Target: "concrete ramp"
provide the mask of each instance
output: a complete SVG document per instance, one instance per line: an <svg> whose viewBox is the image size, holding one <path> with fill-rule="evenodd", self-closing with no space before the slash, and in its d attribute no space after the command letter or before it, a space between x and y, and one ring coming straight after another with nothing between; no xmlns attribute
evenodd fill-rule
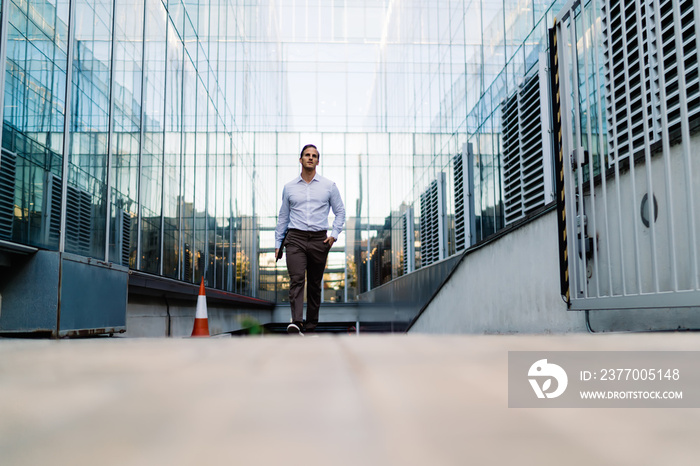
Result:
<svg viewBox="0 0 700 466"><path fill-rule="evenodd" d="M445 333L492 333L496 334L586 332L584 312L569 312L559 293L559 273L556 212L551 211L467 253L450 276L410 328L410 332Z"/></svg>

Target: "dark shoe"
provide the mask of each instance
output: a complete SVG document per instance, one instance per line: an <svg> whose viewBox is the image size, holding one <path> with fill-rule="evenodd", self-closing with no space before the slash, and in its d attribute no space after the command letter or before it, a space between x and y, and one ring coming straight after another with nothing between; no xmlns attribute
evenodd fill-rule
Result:
<svg viewBox="0 0 700 466"><path fill-rule="evenodd" d="M316 323L312 323L304 322L303 328L304 330L305 336L310 337L318 337L318 335L316 331Z"/></svg>
<svg viewBox="0 0 700 466"><path fill-rule="evenodd" d="M304 335L303 330L302 332L303 326L299 323L292 323L287 326L287 333L293 335L299 335L303 336Z"/></svg>
<svg viewBox="0 0 700 466"><path fill-rule="evenodd" d="M304 321L303 324L303 328L305 333L315 333L317 325L317 322L312 322Z"/></svg>

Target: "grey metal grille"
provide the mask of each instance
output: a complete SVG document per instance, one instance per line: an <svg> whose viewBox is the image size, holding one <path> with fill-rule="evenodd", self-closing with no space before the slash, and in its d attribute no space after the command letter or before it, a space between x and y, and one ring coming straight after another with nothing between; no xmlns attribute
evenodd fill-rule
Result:
<svg viewBox="0 0 700 466"><path fill-rule="evenodd" d="M14 213L15 188L16 172L16 155L3 149L0 158L0 238L8 240L12 238L12 232Z"/></svg>
<svg viewBox="0 0 700 466"><path fill-rule="evenodd" d="M652 70L657 71L663 69L669 132L672 138L679 136L681 123L681 94L679 75L679 61L683 60L688 117L691 122L695 120L700 112L700 81L698 75L697 38L694 4L692 0L681 1L679 5L678 14L675 13L672 0L659 1L659 11L653 10L653 2L649 2L653 11L652 19L659 15L660 32L656 32L656 25L654 20L651 25L657 38L661 38L662 58L658 55L656 46L652 50ZM654 96L657 120L656 124L657 128L661 126L661 112L660 93L657 79ZM677 32L680 37L682 45L682 51L677 49L675 41ZM676 15L680 28L676 27ZM663 67L659 66L662 59Z"/></svg>
<svg viewBox="0 0 700 466"><path fill-rule="evenodd" d="M460 153L453 157L454 177L454 191L455 213L455 242L456 252L464 250L467 246L467 240L468 242L466 227L467 200L465 190L467 189L465 177L465 168L464 154Z"/></svg>
<svg viewBox="0 0 700 466"><path fill-rule="evenodd" d="M72 252L83 255L90 255L91 249L92 226L91 201L91 194L68 185L66 208L66 250Z"/></svg>
<svg viewBox="0 0 700 466"><path fill-rule="evenodd" d="M117 242L117 249L120 253L121 265L125 266L129 266L130 248L131 239L132 219L131 214L121 209L117 209L117 226L116 231L118 235Z"/></svg>
<svg viewBox="0 0 700 466"><path fill-rule="evenodd" d="M415 231L413 207L411 207L404 212L402 220L403 234L403 272L404 274L412 272L415 270Z"/></svg>
<svg viewBox="0 0 700 466"><path fill-rule="evenodd" d="M504 204L506 226L538 208L546 202L545 193L545 184L543 134L546 128L542 113L541 92L540 76L536 74L525 79L513 95L502 102L503 166Z"/></svg>
<svg viewBox="0 0 700 466"><path fill-rule="evenodd" d="M421 212L420 225L421 253L421 266L429 265L442 259L445 257L445 232L444 228L445 212L445 184L446 180L445 173L441 172L436 180L432 181L429 186L420 197Z"/></svg>
<svg viewBox="0 0 700 466"><path fill-rule="evenodd" d="M92 197L89 193L69 185L67 190L66 209L66 251L87 256L91 254L92 234ZM57 244L60 234L61 196L61 179L51 173L47 173L45 191L45 210L44 214L45 230L49 244Z"/></svg>
<svg viewBox="0 0 700 466"><path fill-rule="evenodd" d="M640 2L641 9L636 7L636 0L611 0L602 4L603 43L604 49L606 105L608 128L611 136L609 140L609 153L612 160L617 160L642 151L645 145L645 126L647 126L649 142L655 142L657 133L654 129L654 107L652 101L652 71L650 65L650 48L654 49L653 43L654 35L647 20L650 1L646 0Z"/></svg>
<svg viewBox="0 0 700 466"><path fill-rule="evenodd" d="M43 213L44 225L43 231L46 236L45 240L47 244L58 244L60 237L60 224L61 202L62 197L61 190L61 179L56 177L51 173L47 172L44 190L44 209Z"/></svg>
<svg viewBox="0 0 700 466"><path fill-rule="evenodd" d="M678 2L670 0L613 0L603 3L602 12L607 123L609 131L609 152L611 161L643 153L646 144L653 145L661 141L664 122L661 85L665 94L667 126L671 142L677 142L681 135L681 92L687 99L687 116L692 126L696 125L700 111L700 81L698 72L697 39L694 4L692 0ZM678 63L682 62L685 85L682 90ZM677 35L680 40L681 48L677 47L676 41ZM648 138L645 142L645 125Z"/></svg>

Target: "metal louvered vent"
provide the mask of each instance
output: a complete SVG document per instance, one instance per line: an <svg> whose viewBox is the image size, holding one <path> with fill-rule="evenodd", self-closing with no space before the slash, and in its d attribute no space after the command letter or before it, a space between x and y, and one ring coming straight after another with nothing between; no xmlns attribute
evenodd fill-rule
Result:
<svg viewBox="0 0 700 466"><path fill-rule="evenodd" d="M545 174L545 157L552 155L545 151L544 141L548 124L543 116L541 90L547 89L541 85L541 76L536 74L528 78L519 86L517 91L502 103L503 169L505 220L506 225L522 218L546 203Z"/></svg>
<svg viewBox="0 0 700 466"><path fill-rule="evenodd" d="M44 209L43 213L44 225L43 229L45 236L45 241L47 244L58 245L60 237L61 194L61 180L51 173L47 171L44 192Z"/></svg>
<svg viewBox="0 0 700 466"><path fill-rule="evenodd" d="M72 186L68 186L66 206L66 251L87 256L91 255L92 227L92 196L88 193ZM61 195L61 179L48 171L46 175L44 220L45 224L44 230L49 244L58 244L60 233Z"/></svg>
<svg viewBox="0 0 700 466"><path fill-rule="evenodd" d="M511 223L514 217L520 217L522 210L522 199L520 185L520 157L518 143L519 132L518 113L518 91L502 103L501 107L502 115L503 159L503 176L505 219L506 224Z"/></svg>
<svg viewBox="0 0 700 466"><path fill-rule="evenodd" d="M421 212L420 225L421 253L421 266L429 265L444 258L446 245L444 224L445 220L445 184L446 180L445 173L441 172L438 177L438 179L431 182L428 188L420 197Z"/></svg>
<svg viewBox="0 0 700 466"><path fill-rule="evenodd" d="M402 220L403 242L403 273L406 274L415 271L415 234L414 215L413 208L411 207L404 212Z"/></svg>
<svg viewBox="0 0 700 466"><path fill-rule="evenodd" d="M455 213L455 240L456 252L463 250L467 247L466 214L466 195L465 191L468 187L465 187L465 163L463 154L459 153L453 157L454 177L454 191Z"/></svg>
<svg viewBox="0 0 700 466"><path fill-rule="evenodd" d="M698 73L698 54L696 37L697 33L694 15L694 2L690 0L681 1L676 11L671 0L659 1L660 7L659 12L653 11L653 20L651 26L656 34L656 39L661 38L661 45L663 60L659 60L658 53L658 45L652 49L652 59L653 68L658 74L663 73L663 79L666 97L666 113L668 117L668 127L671 137L677 137L680 131L682 113L681 108L681 91L686 93L688 118L693 126L692 122L697 119L700 112L700 81ZM661 98L658 85L654 96L658 128L661 124ZM684 70L685 88L681 89L679 83L679 63L681 59ZM656 23L658 19L661 29L660 33L656 32ZM677 47L676 42L677 34L683 47Z"/></svg>
<svg viewBox="0 0 700 466"><path fill-rule="evenodd" d="M0 158L0 238L5 239L12 239L12 230L14 214L15 185L16 175L16 154L10 152L3 149Z"/></svg>
<svg viewBox="0 0 700 466"><path fill-rule="evenodd" d="M603 6L603 22L607 121L609 134L609 150L612 161L636 154L644 150L647 141L650 145L660 141L664 116L668 118L668 130L672 140L677 142L680 136L681 119L685 110L692 127L696 126L700 111L700 81L698 72L697 35L693 1L651 0L639 0L639 9L635 0L612 0ZM664 115L662 100L662 84L666 99ZM686 97L687 109L681 108L683 93ZM685 86L681 86L680 72L685 80ZM645 140L645 123L648 131L648 141Z"/></svg>
<svg viewBox="0 0 700 466"><path fill-rule="evenodd" d="M652 29L647 21L649 10L654 4L649 0L642 0L638 10L635 0L611 0L603 3L602 10L604 45L606 104L609 139L609 152L611 160L618 160L643 150L645 146L645 125L647 126L649 143L655 142L657 133L654 129L654 112L652 98L652 86L653 78L649 60L651 51L655 49Z"/></svg>
<svg viewBox="0 0 700 466"><path fill-rule="evenodd" d="M120 254L121 265L125 266L129 266L130 251L132 218L130 213L121 209L117 209L117 226L116 231L118 236L117 241L117 250Z"/></svg>
<svg viewBox="0 0 700 466"><path fill-rule="evenodd" d="M91 252L92 222L91 205L92 198L90 194L82 190L76 188L69 185L67 191L66 214L66 251L88 256Z"/></svg>
<svg viewBox="0 0 700 466"><path fill-rule="evenodd" d="M455 247L456 252L460 252L476 243L476 238L475 234L476 230L474 200L474 163L473 144L468 142L463 144L461 153L453 157L454 175L455 225Z"/></svg>

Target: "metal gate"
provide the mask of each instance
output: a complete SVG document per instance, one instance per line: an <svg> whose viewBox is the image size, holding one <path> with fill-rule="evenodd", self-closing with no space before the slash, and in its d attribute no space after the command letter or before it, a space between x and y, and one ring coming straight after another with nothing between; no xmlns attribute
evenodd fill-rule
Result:
<svg viewBox="0 0 700 466"><path fill-rule="evenodd" d="M568 3L557 16L550 34L550 61L562 293L573 310L690 307L700 306L700 277L698 269L698 236L700 216L696 212L700 182L700 79L698 65L698 2L691 0L575 0Z"/></svg>

